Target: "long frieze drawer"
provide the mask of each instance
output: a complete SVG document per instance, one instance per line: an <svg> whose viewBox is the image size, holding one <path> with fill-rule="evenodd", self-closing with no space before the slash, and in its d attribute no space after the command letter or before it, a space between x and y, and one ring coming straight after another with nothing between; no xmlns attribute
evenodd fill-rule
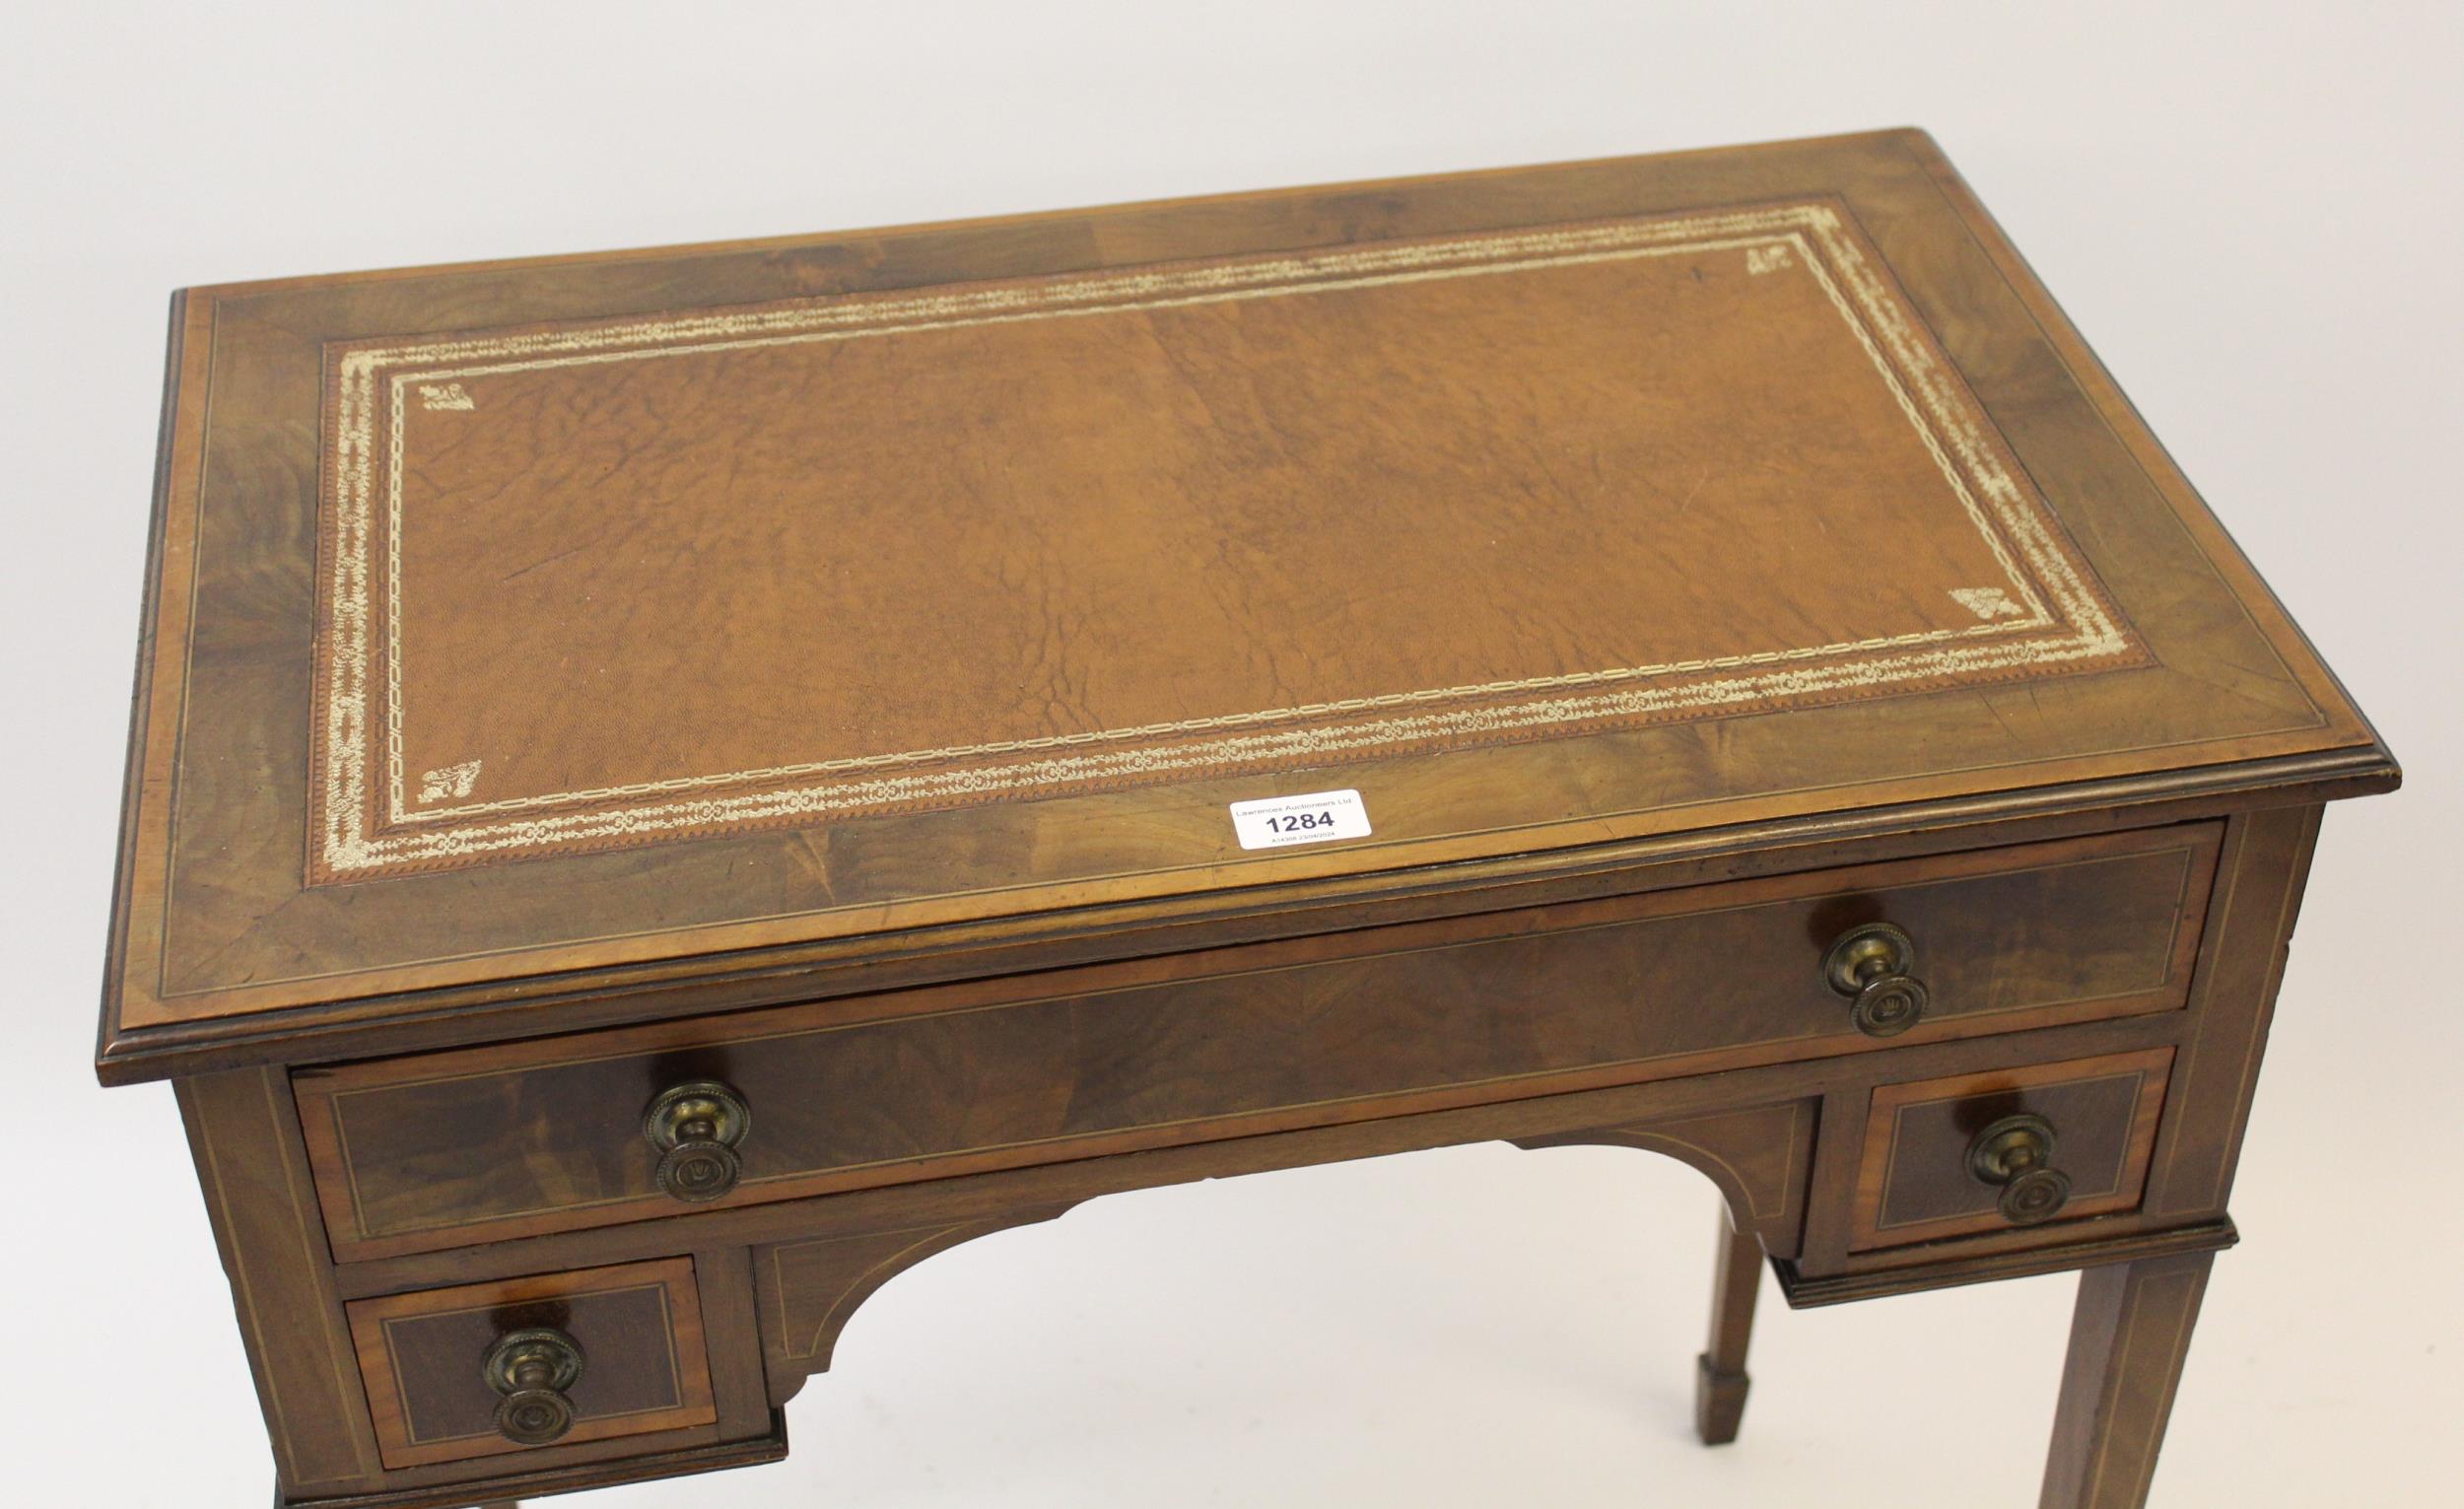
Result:
<svg viewBox="0 0 2464 1509"><path fill-rule="evenodd" d="M2191 825L1472 916L556 1039L302 1071L296 1084L319 1193L338 1257L356 1259L911 1180L1958 1036L2173 1008L2182 1004L2217 855L2219 825Z"/></svg>

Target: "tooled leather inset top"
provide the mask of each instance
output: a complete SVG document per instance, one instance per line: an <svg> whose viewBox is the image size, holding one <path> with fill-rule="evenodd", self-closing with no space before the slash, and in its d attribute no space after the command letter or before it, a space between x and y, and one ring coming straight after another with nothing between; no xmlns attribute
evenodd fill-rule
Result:
<svg viewBox="0 0 2464 1509"><path fill-rule="evenodd" d="M328 370L310 874L327 881L894 809L1015 800L1180 776L1276 769L2139 664L2145 654L1861 237L1830 201L1713 212L332 348Z"/></svg>

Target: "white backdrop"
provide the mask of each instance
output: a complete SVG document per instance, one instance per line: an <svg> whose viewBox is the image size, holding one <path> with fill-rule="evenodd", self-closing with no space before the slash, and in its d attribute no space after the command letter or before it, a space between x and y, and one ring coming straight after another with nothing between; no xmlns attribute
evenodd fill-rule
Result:
<svg viewBox="0 0 2464 1509"><path fill-rule="evenodd" d="M2156 1492L2159 1505L2453 1504L2451 1420L2461 1404L2455 1089L2464 1050L2456 982L2458 437L2464 26L2454 4L1802 4L687 5L40 6L0 6L0 775L7 1087L0 1496L18 1502L261 1509L271 1475L259 1419L169 1091L96 1091L90 1072L169 289L214 280L813 231L1922 123L1944 143L2410 765L2408 791L2331 813L2235 1201L2247 1246L2220 1260ZM1692 1173L1637 1152L1478 1147L1117 1198L934 1258L869 1302L791 1412L796 1455L785 1466L575 1498L577 1509L676 1505L1037 1506L2005 1504L2032 1504L2074 1281L2058 1277L1794 1315L1767 1293L1743 1442L1714 1453L1689 1444L1687 1400L1709 1275L1714 1196Z"/></svg>

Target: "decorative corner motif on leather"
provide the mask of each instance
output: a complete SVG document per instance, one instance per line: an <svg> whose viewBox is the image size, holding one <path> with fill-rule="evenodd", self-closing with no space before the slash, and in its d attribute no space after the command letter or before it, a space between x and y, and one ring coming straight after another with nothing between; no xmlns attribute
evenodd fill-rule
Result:
<svg viewBox="0 0 2464 1509"><path fill-rule="evenodd" d="M1983 620L1989 621L2001 618L2021 618L2027 616L2025 607L2012 599L2001 587L1952 588L1949 594Z"/></svg>
<svg viewBox="0 0 2464 1509"><path fill-rule="evenodd" d="M483 762L475 760L425 772L420 779L419 801L430 802L452 798L466 798L472 796Z"/></svg>

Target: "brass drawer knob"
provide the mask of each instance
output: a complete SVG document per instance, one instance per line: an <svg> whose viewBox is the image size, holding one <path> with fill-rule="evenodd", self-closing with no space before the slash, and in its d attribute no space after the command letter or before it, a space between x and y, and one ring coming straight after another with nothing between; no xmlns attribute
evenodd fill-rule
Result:
<svg viewBox="0 0 2464 1509"><path fill-rule="evenodd" d="M497 1429L506 1439L526 1447L549 1444L565 1436L574 1423L574 1407L566 1393L581 1379L584 1354L570 1336L548 1327L515 1331L499 1338L490 1349L483 1364L483 1378L502 1397L493 1416Z"/></svg>
<svg viewBox="0 0 2464 1509"><path fill-rule="evenodd" d="M2041 1116L2020 1113L1995 1122L1976 1136L1969 1147L1969 1166L1975 1177L1986 1184L2002 1186L1997 1204L2002 1215L2015 1225L2032 1225L2052 1218L2067 1204L2071 1190L2071 1178L2051 1165L2055 1149L2055 1129Z"/></svg>
<svg viewBox="0 0 2464 1509"><path fill-rule="evenodd" d="M1905 1031L1922 1017L1931 999L1925 983L1914 975L1917 954L1912 939L1901 928L1878 922L1853 928L1834 942L1824 960L1824 976L1832 990L1851 998L1851 1020L1861 1033L1875 1038L1889 1038Z"/></svg>
<svg viewBox="0 0 2464 1509"><path fill-rule="evenodd" d="M654 1177L661 1190L676 1200L691 1202L714 1200L729 1193L738 1182L742 1166L737 1149L750 1131L750 1110L742 1096L726 1084L714 1080L695 1080L673 1086L655 1098L645 1113L644 1134L659 1155Z"/></svg>

